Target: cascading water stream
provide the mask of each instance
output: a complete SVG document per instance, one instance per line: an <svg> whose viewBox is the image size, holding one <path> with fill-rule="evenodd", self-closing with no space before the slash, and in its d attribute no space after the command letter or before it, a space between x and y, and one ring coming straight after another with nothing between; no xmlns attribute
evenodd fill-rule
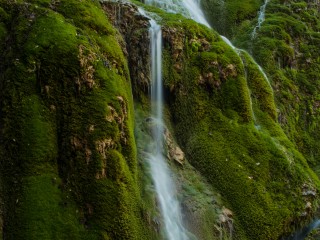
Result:
<svg viewBox="0 0 320 240"><path fill-rule="evenodd" d="M204 14L199 5L200 5L198 1L196 0L184 0L182 4L187 9L189 13L191 18L197 22L203 24L208 27L211 28L211 27L207 20L206 19Z"/></svg>
<svg viewBox="0 0 320 240"><path fill-rule="evenodd" d="M181 3L186 9L188 12L190 17L197 22L203 24L208 27L211 28L210 24L207 21L202 10L201 11L200 3L196 0L185 0ZM245 65L240 55L243 50L237 48L233 45L229 39L224 36L220 35L221 39L233 49L237 54L242 62L243 68ZM260 26L264 19L264 15L266 4L267 4L269 0L265 0L265 3L261 8L259 19ZM271 91L273 92L270 82L260 65L258 65L253 59L253 62L257 65L260 72L263 76L264 78L267 82L270 87ZM250 105L254 123L256 123L256 120L253 108L251 96L250 92L249 90L250 101ZM165 1L167 0L162 0Z"/></svg>
<svg viewBox="0 0 320 240"><path fill-rule="evenodd" d="M182 218L179 203L176 198L176 192L175 185L171 177L172 174L166 163L163 153L163 139L164 127L162 113L163 106L162 71L162 38L161 27L152 19L150 19L150 29L149 29L151 49L151 75L152 79L151 90L151 98L152 114L154 118L153 138L155 142L155 149L150 155L148 159L153 180L165 227L165 238L168 240L188 240L186 231L182 225ZM146 16L143 10L139 9L140 13Z"/></svg>
<svg viewBox="0 0 320 240"><path fill-rule="evenodd" d="M245 50L236 48L231 42L229 39L224 36L220 35L220 36L224 42L228 44L240 57L241 52L245 52ZM257 66L261 74L262 74L264 78L267 82L273 94L273 90L270 82L266 74L260 65L252 58L253 63Z"/></svg>
<svg viewBox="0 0 320 240"><path fill-rule="evenodd" d="M262 23L264 22L265 18L265 13L266 7L269 1L270 0L265 0L264 4L260 7L260 10L258 16L258 22L253 31L251 35L251 37L253 40L256 36L256 31L260 28Z"/></svg>
<svg viewBox="0 0 320 240"><path fill-rule="evenodd" d="M210 28L211 28L210 24L207 22L202 11L200 7L200 4L194 0L185 0L184 3L184 5L187 9L189 11L190 15L193 19L194 20L207 26ZM243 68L246 68L243 66L245 66L240 55L241 50L236 48L231 42L229 39L224 36L220 35L221 39L233 49L237 54L239 56L240 60L242 63ZM248 94L250 98L250 106L253 119L253 120L256 126L256 118L254 113L253 106L252 102L251 95L249 88L248 89ZM246 69L245 72L246 74ZM191 3L192 1L192 5Z"/></svg>

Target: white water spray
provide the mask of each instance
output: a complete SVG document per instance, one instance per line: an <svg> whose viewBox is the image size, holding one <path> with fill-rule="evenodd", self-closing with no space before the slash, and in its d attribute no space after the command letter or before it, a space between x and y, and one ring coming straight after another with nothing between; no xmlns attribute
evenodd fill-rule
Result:
<svg viewBox="0 0 320 240"><path fill-rule="evenodd" d="M187 15L190 13L186 12L181 0L144 0L145 4L154 6L162 9L170 13L179 13L185 16L190 18L190 15Z"/></svg>
<svg viewBox="0 0 320 240"><path fill-rule="evenodd" d="M258 16L258 22L253 31L251 35L251 37L252 39L256 37L256 33L258 29L260 29L262 23L264 22L265 18L265 13L266 7L269 1L270 0L265 0L264 4L260 7L260 10Z"/></svg>
<svg viewBox="0 0 320 240"><path fill-rule="evenodd" d="M150 165L152 178L154 183L158 201L160 205L162 215L165 227L165 238L168 240L188 240L186 231L182 225L182 219L180 207L176 197L176 192L175 185L171 178L172 174L166 163L163 153L163 145L164 127L162 113L163 106L162 61L162 36L161 27L151 18L149 32L151 40L151 78L152 76L151 99L152 113L154 120L153 136L156 146L153 153L151 153L148 160ZM146 15L141 8L140 10L141 14Z"/></svg>
<svg viewBox="0 0 320 240"><path fill-rule="evenodd" d="M188 11L192 19L199 23L203 24L208 27L211 28L210 24L207 21L205 17L203 12L200 7L200 3L196 0L184 0L183 3L184 6Z"/></svg>

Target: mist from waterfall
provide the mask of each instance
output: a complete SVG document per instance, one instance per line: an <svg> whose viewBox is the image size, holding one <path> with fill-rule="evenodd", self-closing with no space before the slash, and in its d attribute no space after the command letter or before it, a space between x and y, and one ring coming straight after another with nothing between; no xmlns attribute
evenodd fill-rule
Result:
<svg viewBox="0 0 320 240"><path fill-rule="evenodd" d="M182 218L180 206L176 196L176 190L174 181L172 179L172 174L166 162L163 145L164 135L163 110L163 94L162 71L162 37L161 26L156 23L153 19L150 19L150 25L149 32L151 49L150 47L151 55L151 104L153 120L153 131L154 147L148 158L148 161L150 166L151 174L157 195L157 199L160 206L161 214L163 219L165 230L165 239L170 240L188 240L186 231L182 224ZM140 13L146 16L145 12L139 8Z"/></svg>

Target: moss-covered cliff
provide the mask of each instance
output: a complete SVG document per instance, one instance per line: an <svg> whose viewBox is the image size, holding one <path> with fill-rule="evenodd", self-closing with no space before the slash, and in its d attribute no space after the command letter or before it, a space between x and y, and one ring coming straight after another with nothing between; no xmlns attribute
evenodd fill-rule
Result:
<svg viewBox="0 0 320 240"><path fill-rule="evenodd" d="M319 157L318 124L319 116L318 105L320 64L318 55L319 49L319 44L320 9L318 1L285 1L269 0L266 6L265 20L257 31L257 33L253 38L252 33L257 23L259 7L263 4L263 1L238 1L228 0L223 4L216 0L205 0L203 3L207 10L211 6L217 6L219 14L224 14L221 19L227 19L228 23L219 23L218 14L207 11L208 17L212 19L212 24L221 34L225 34L234 39L236 45L248 50L255 58L260 65L266 70L274 90L278 111L278 120L288 137L295 143L297 148L305 155L309 163L316 169L318 169ZM239 12L244 13L233 16L234 9ZM232 6L237 4L240 6L236 8Z"/></svg>
<svg viewBox="0 0 320 240"><path fill-rule="evenodd" d="M120 37L108 21L98 2L88 1L71 1L1 1L1 128L1 199L3 234L5 239L151 239L143 225L143 219L140 214L141 202L137 181L137 170L136 149L133 131L133 105L130 80L127 62L120 46Z"/></svg>
<svg viewBox="0 0 320 240"><path fill-rule="evenodd" d="M291 140L295 142L296 146L306 157L309 163L316 168L319 164L319 130L318 126L319 116L319 87L320 61L318 56L320 43L320 37L319 33L320 25L320 10L318 1L270 1L266 9L266 18L254 39L248 39L244 33L250 31L251 27L243 28L242 37L237 36L237 40L238 44L250 50L258 61L266 70L269 76L273 86L279 114L279 122Z"/></svg>
<svg viewBox="0 0 320 240"><path fill-rule="evenodd" d="M155 199L146 188L150 179L144 172L143 145L148 139L142 126L150 108L148 101L150 82L148 21L132 4L85 0L44 0L14 1L0 0L0 126L1 132L0 157L0 230L3 239L159 239L161 225ZM163 36L163 71L166 101L166 123L172 134L193 167L186 163L182 166L169 163L178 175L181 202L186 210L186 220L190 232L200 239L218 239L224 230L230 232L222 236L240 239L277 239L310 220L318 206L319 179L309 166L318 167L318 100L319 61L318 52L319 10L314 3L270 1L267 10L266 21L258 31L256 38L251 39L251 33L256 23L256 15L262 1L230 1L224 2L203 1L210 6L223 6L223 23L216 24L217 29L234 37L236 43L251 52L262 65L270 78L271 86L251 57L244 51L237 53L213 31L179 15L165 13L159 9L138 4L153 13L162 26ZM219 193L222 200L215 200L213 192Z"/></svg>

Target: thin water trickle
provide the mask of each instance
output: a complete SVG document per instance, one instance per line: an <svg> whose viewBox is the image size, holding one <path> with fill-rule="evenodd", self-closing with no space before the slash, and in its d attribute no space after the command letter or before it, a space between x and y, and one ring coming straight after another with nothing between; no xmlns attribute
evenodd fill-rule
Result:
<svg viewBox="0 0 320 240"><path fill-rule="evenodd" d="M192 19L199 23L201 23L211 28L210 24L209 24L205 18L203 11L201 10L200 3L196 0L184 0L184 5L188 11ZM236 48L229 39L224 36L220 35L221 39L227 44L236 52L239 57L241 62L242 62L243 68L245 65L240 55L243 50L244 52L244 50ZM273 90L269 80L267 76L260 65L259 65L252 59L253 61L257 66L260 72L263 76L264 78L267 82L273 94ZM259 16L259 28L264 19L264 16L265 8L269 0L265 0L265 4L261 7L261 12ZM249 90L250 102L250 106L253 118L254 123L256 123L256 119L252 104L252 101L250 92Z"/></svg>
<svg viewBox="0 0 320 240"><path fill-rule="evenodd" d="M269 1L270 0L265 0L263 5L260 8L260 10L258 16L258 22L253 31L251 35L251 37L252 39L256 37L256 33L258 29L260 29L262 23L264 22L265 18L265 13L266 7Z"/></svg>
<svg viewBox="0 0 320 240"><path fill-rule="evenodd" d="M264 78L268 84L272 92L273 95L273 89L271 85L270 81L267 76L265 72L264 71L261 66L256 63L256 64L258 67Z"/></svg>
<svg viewBox="0 0 320 240"><path fill-rule="evenodd" d="M258 125L255 123L257 122L255 114L253 109L253 105L252 101L251 92L249 88L247 86L246 90L247 88L247 93L249 97L249 104L252 116L253 121L255 126L257 129L258 131ZM241 56L240 59L241 59L244 70L245 75L245 79L247 79L247 75L248 75L246 68L244 66L244 61L243 63ZM237 54L240 56L240 53Z"/></svg>
<svg viewBox="0 0 320 240"><path fill-rule="evenodd" d="M167 164L163 154L164 151L163 146L164 127L163 118L163 95L162 72L162 37L161 26L157 24L154 20L147 16L150 20L150 27L149 29L151 50L151 76L152 80L151 87L151 98L152 114L154 119L153 136L155 143L155 148L148 158L152 177L154 184L165 228L165 239L170 240L188 240L187 234L182 224L181 210L176 195L175 185L172 179L172 174ZM139 8L140 13L146 16L145 12Z"/></svg>

